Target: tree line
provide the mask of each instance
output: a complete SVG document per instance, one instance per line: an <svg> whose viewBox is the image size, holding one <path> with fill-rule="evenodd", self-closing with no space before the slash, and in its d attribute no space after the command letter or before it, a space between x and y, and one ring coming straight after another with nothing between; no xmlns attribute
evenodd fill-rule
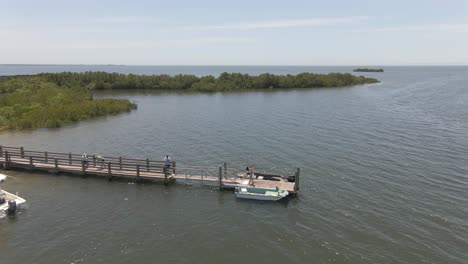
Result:
<svg viewBox="0 0 468 264"><path fill-rule="evenodd" d="M54 83L45 81L43 78L34 76L22 76L11 78L0 78L0 91L5 94L0 96L0 129L19 129L42 128L42 127L53 128L76 122L82 120L129 111L136 108L136 105L125 99L106 99L92 100L88 90L80 87L61 87Z"/></svg>
<svg viewBox="0 0 468 264"><path fill-rule="evenodd" d="M384 70L380 68L380 69L364 68L359 68L352 70L355 72L384 72Z"/></svg>
<svg viewBox="0 0 468 264"><path fill-rule="evenodd" d="M346 73L333 73L325 74L303 73L295 75L275 75L266 73L255 76L238 73L223 73L217 77L211 75L199 77L194 75L142 75L99 72L65 72L61 73L45 73L27 76L12 76L0 77L0 129L23 129L45 127L56 127L86 119L129 111L136 108L136 105L125 99L105 99L93 100L91 90L120 89L153 89L169 91L199 91L203 92L236 91L262 89L276 89L338 87L379 82L376 79L353 75Z"/></svg>
<svg viewBox="0 0 468 264"><path fill-rule="evenodd" d="M187 90L213 92L220 91L234 91L264 89L272 89L338 87L379 82L376 79L352 75L348 73L333 73L325 74L303 73L295 75L277 75L266 73L255 76L238 73L229 73L225 72L217 77L210 75L200 77L193 75L180 74L171 76L166 74L154 75L145 75L125 74L101 72L84 72L80 73L72 72L65 72L61 73L46 73L38 75L45 78L47 81L55 83L60 86L75 87L75 86L86 87L90 89L102 90L111 89L145 89L168 90Z"/></svg>

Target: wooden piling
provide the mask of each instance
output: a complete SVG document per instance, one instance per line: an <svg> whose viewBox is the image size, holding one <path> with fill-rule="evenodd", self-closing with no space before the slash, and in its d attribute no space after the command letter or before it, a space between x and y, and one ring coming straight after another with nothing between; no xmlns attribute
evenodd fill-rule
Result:
<svg viewBox="0 0 468 264"><path fill-rule="evenodd" d="M146 162L146 166L148 172L149 170L149 160L147 157Z"/></svg>
<svg viewBox="0 0 468 264"><path fill-rule="evenodd" d="M138 163L136 166L137 171L136 172L136 177L138 183L140 180L140 166Z"/></svg>
<svg viewBox="0 0 468 264"><path fill-rule="evenodd" d="M219 189L221 190L223 189L222 180L223 170L221 166L219 168Z"/></svg>
<svg viewBox="0 0 468 264"><path fill-rule="evenodd" d="M174 164L172 164L173 166L173 174L176 174L176 161L171 162Z"/></svg>
<svg viewBox="0 0 468 264"><path fill-rule="evenodd" d="M24 158L24 147L20 147L21 158Z"/></svg>
<svg viewBox="0 0 468 264"><path fill-rule="evenodd" d="M299 191L299 180L300 172L300 168L297 168L297 170L295 174L295 178L294 191L297 191L295 192Z"/></svg>
<svg viewBox="0 0 468 264"><path fill-rule="evenodd" d="M3 146L0 146L0 157L3 157Z"/></svg>
<svg viewBox="0 0 468 264"><path fill-rule="evenodd" d="M8 169L9 167L9 162L8 164L9 159L8 154L9 156L8 151L5 151L5 166L4 164L5 169Z"/></svg>
<svg viewBox="0 0 468 264"><path fill-rule="evenodd" d="M33 166L33 158L31 155L29 158L29 164L32 169Z"/></svg>
<svg viewBox="0 0 468 264"><path fill-rule="evenodd" d="M93 155L93 167L96 167L96 157L97 156Z"/></svg>
<svg viewBox="0 0 468 264"><path fill-rule="evenodd" d="M48 151L44 152L44 157L45 163L48 163L48 152L46 152Z"/></svg>
<svg viewBox="0 0 468 264"><path fill-rule="evenodd" d="M119 160L119 168L122 169L122 158L120 155Z"/></svg>
<svg viewBox="0 0 468 264"><path fill-rule="evenodd" d="M56 171L58 168L58 159L56 158L54 158L54 163Z"/></svg>
<svg viewBox="0 0 468 264"><path fill-rule="evenodd" d="M85 175L86 173L86 166L85 162L82 162L82 174Z"/></svg>
<svg viewBox="0 0 468 264"><path fill-rule="evenodd" d="M112 163L108 162L108 179L111 180L112 180L112 177L111 164Z"/></svg>
<svg viewBox="0 0 468 264"><path fill-rule="evenodd" d="M166 185L167 187L168 183L168 168L166 167L163 168L164 180L164 185Z"/></svg>
<svg viewBox="0 0 468 264"><path fill-rule="evenodd" d="M72 165L72 155L73 154L69 153L69 165Z"/></svg>

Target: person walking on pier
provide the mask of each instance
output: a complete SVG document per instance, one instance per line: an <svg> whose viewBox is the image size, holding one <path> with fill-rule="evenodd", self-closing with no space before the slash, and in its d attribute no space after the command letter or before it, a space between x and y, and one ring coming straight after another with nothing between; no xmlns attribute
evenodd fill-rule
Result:
<svg viewBox="0 0 468 264"><path fill-rule="evenodd" d="M170 168L169 167L171 166L172 162L170 157L168 156L170 155L166 155L164 159L164 167Z"/></svg>
<svg viewBox="0 0 468 264"><path fill-rule="evenodd" d="M83 167L87 168L88 166L88 158L86 153L85 152L82 156L81 160L82 164Z"/></svg>

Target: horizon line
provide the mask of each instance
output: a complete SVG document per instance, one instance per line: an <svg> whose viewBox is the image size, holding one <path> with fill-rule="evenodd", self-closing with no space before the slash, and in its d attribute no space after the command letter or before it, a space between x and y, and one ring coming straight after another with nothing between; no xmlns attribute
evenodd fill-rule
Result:
<svg viewBox="0 0 468 264"><path fill-rule="evenodd" d="M468 64L426 64L420 63L422 64L353 64L319 65L293 64L180 64L176 65L166 64L74 64L70 64L44 63L46 64L38 63L0 63L0 66L117 66L140 67L138 66L150 67L154 66L159 67L280 67L284 66L293 67L364 67L362 66L371 67L403 67L442 66L440 67L449 66L462 66L460 67L468 66Z"/></svg>

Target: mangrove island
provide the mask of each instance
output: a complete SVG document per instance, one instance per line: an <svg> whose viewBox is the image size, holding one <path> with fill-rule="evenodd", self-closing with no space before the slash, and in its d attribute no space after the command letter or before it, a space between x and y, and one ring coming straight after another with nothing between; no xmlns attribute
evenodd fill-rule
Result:
<svg viewBox="0 0 468 264"><path fill-rule="evenodd" d="M385 71L381 68L379 69L365 68L359 68L352 70L355 72L383 72Z"/></svg>
<svg viewBox="0 0 468 264"><path fill-rule="evenodd" d="M87 87L76 86L72 87L61 86L47 80L43 77L39 76L19 76L17 77L4 77L0 78L0 90L2 94L0 97L0 129L19 129L40 128L44 127L49 128L55 128L67 124L91 118L121 113L135 109L136 105L125 99L103 99L93 100Z"/></svg>
<svg viewBox="0 0 468 264"><path fill-rule="evenodd" d="M97 90L120 89L152 89L164 91L179 91L220 92L271 89L325 88L349 86L379 82L376 79L352 75L348 73L333 73L325 74L303 73L295 75L275 75L266 73L255 76L238 73L223 73L218 77L210 75L200 77L193 75L143 75L97 72L64 72L62 73L44 73L35 75L5 76L0 78L0 129L22 129L46 127L51 128L91 118L121 113L135 109L136 105L125 99L93 99L92 91Z"/></svg>

